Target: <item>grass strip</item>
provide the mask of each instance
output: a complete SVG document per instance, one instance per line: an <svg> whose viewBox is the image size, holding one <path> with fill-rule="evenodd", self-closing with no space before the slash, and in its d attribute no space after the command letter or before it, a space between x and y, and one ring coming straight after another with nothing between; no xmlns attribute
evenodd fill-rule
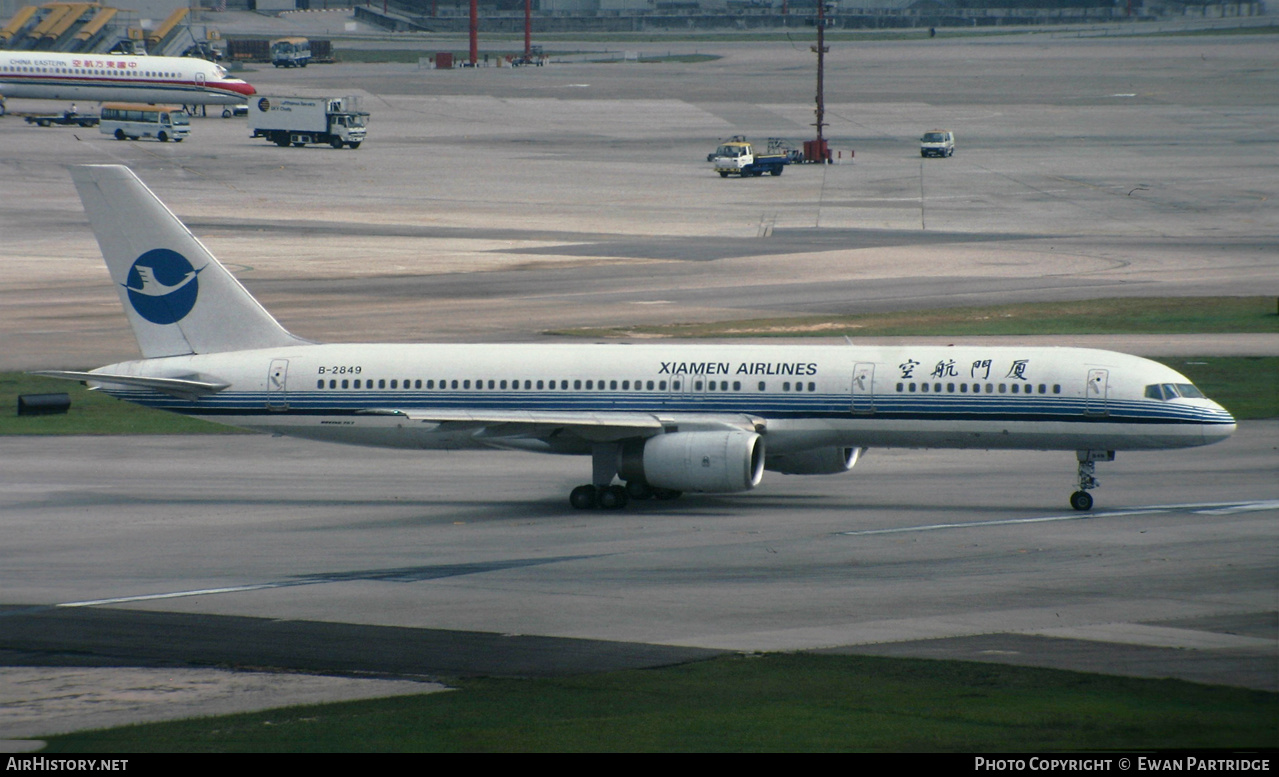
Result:
<svg viewBox="0 0 1279 777"><path fill-rule="evenodd" d="M646 326L552 330L547 334L596 338L752 338L822 336L877 337L890 336L928 336L1136 334L1279 333L1279 304L1274 297L1200 297L1192 298L1133 298L937 309L840 316L812 316Z"/></svg>
<svg viewBox="0 0 1279 777"><path fill-rule="evenodd" d="M655 44L682 43L770 43L793 42L808 44L816 38L813 27L805 26L769 30L747 31L734 30L693 32L683 30L632 32L537 32L534 39L539 43ZM970 39L1036 35L1057 36L1079 32L1068 27L1045 25L1015 29L938 27L934 37L927 27L897 30L827 30L824 37L827 43L860 43L912 41L927 42L943 39ZM1279 34L1279 25L1256 25L1188 30L1147 30L1138 25L1117 25L1091 28L1084 32L1091 37L1162 37ZM466 41L467 32L436 32L417 49L405 50L414 52L414 57L445 48L444 41ZM522 43L523 34L514 32L484 33L487 41L508 41ZM369 61L348 58L348 53L366 50L343 47L337 50L339 61ZM552 52L548 49L548 56L576 51Z"/></svg>
<svg viewBox="0 0 1279 777"><path fill-rule="evenodd" d="M233 428L169 412L151 409L115 399L101 392L90 391L80 383L28 375L24 373L0 373L0 435L147 434L237 433ZM67 414L17 416L17 401L21 394L67 393L72 404Z"/></svg>
<svg viewBox="0 0 1279 777"><path fill-rule="evenodd" d="M0 435L104 434L161 434L238 433L229 427L164 411L154 410L114 399L99 392L91 392L77 383L30 376L20 373L0 373L0 408L9 408L0 414ZM1242 421L1279 417L1279 357L1191 357L1163 357L1156 359L1186 376L1210 397L1219 402ZM68 393L72 406L66 415L16 416L16 407L19 394Z"/></svg>
<svg viewBox="0 0 1279 777"><path fill-rule="evenodd" d="M402 63L417 64L421 58L435 55L441 51L449 51L448 47L437 44L417 49L341 49L334 54L340 62L369 64L392 63ZM577 52L561 51L546 51L546 57L553 59L563 56L593 56L598 58L588 60L594 63L605 64L629 61L643 63L683 63L694 64L721 59L720 55L698 54L639 55L638 59L625 60L622 51ZM490 51L483 52L493 61L509 56L515 57L522 56L523 49L496 52ZM464 61L469 55L463 50L453 51L455 64Z"/></svg>
<svg viewBox="0 0 1279 777"><path fill-rule="evenodd" d="M628 328L563 330L554 334L595 338L751 338L848 335L864 340L875 337L910 335L980 336L991 335L1107 334L1279 333L1279 315L1274 297L1215 297L1130 299L962 308L835 317L811 317ZM0 407L14 410L0 413L0 434L149 434L228 433L228 427L118 401L75 383L14 373L0 373ZM1186 376L1242 420L1279 417L1279 357L1172 357L1159 359ZM66 415L17 417L16 407L19 394L70 393L72 410Z"/></svg>
<svg viewBox="0 0 1279 777"><path fill-rule="evenodd" d="M665 668L542 679L472 679L457 681L453 692L347 703L286 708L266 712L143 725L53 737L45 753L96 752L251 752L806 751L897 751L1006 752L1156 749L1265 748L1279 747L1279 694L1177 681L1130 678L982 663L807 654L737 655Z"/></svg>

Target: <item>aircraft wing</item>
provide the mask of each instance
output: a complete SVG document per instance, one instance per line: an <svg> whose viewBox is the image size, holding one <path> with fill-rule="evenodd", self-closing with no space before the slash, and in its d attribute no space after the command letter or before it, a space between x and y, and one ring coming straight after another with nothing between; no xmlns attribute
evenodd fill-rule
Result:
<svg viewBox="0 0 1279 777"><path fill-rule="evenodd" d="M678 430L727 429L749 431L763 431L765 423L761 418L739 414L662 414L637 412L573 411L426 409L401 410L389 408L360 411L366 414L389 415L420 423L476 428L476 436L495 439L505 437L542 437L556 431L569 432L585 439L599 442L636 437L647 437Z"/></svg>
<svg viewBox="0 0 1279 777"><path fill-rule="evenodd" d="M32 371L31 375L83 382L92 382L156 390L182 399L193 400L219 392L227 388L229 384L215 383L193 379L150 377L90 372L48 370L46 371Z"/></svg>

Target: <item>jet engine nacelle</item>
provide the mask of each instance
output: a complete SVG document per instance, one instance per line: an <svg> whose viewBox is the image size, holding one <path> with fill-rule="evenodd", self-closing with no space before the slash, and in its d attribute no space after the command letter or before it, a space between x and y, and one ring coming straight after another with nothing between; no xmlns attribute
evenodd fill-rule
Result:
<svg viewBox="0 0 1279 777"><path fill-rule="evenodd" d="M852 469L865 448L840 446L813 449L769 457L766 461L766 469L784 474L815 475L837 474Z"/></svg>
<svg viewBox="0 0 1279 777"><path fill-rule="evenodd" d="M746 491L757 485L762 477L764 466L764 442L759 434L741 431L698 431L663 434L623 448L618 474L625 480L638 479L653 487L685 492L722 493Z"/></svg>

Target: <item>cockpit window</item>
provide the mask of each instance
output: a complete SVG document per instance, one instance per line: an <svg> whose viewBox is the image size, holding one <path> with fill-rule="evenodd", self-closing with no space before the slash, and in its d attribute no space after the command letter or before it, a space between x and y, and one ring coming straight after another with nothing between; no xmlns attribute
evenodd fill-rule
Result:
<svg viewBox="0 0 1279 777"><path fill-rule="evenodd" d="M1180 397L1189 398L1205 398L1204 394L1192 384L1177 384L1167 383L1165 384L1152 384L1147 386L1145 390L1145 396L1152 399L1169 400Z"/></svg>

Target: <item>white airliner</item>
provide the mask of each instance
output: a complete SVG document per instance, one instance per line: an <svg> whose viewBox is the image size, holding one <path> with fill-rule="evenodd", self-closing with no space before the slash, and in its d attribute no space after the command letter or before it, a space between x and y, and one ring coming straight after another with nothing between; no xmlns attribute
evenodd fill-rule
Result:
<svg viewBox="0 0 1279 777"><path fill-rule="evenodd" d="M243 80L229 77L223 66L197 58L103 54L0 51L0 95L11 98L100 101L104 100L191 105L216 104L232 105L244 102L257 91Z"/></svg>
<svg viewBox="0 0 1279 777"><path fill-rule="evenodd" d="M241 427L332 442L417 449L502 449L592 456L592 481L571 491L574 508L619 508L634 498L672 498L682 492L742 492L758 485L765 470L796 474L833 474L850 470L866 447L1068 450L1077 452L1078 486L1070 501L1079 511L1091 508L1095 461L1113 460L1115 451L1181 448L1215 443L1233 434L1235 419L1178 373L1154 361L1113 352L1073 348L965 346L697 345L469 345L315 344L291 335L265 310L131 171L118 165L72 167L73 177L144 358L84 372L46 371L39 374L81 381L121 399Z"/></svg>

